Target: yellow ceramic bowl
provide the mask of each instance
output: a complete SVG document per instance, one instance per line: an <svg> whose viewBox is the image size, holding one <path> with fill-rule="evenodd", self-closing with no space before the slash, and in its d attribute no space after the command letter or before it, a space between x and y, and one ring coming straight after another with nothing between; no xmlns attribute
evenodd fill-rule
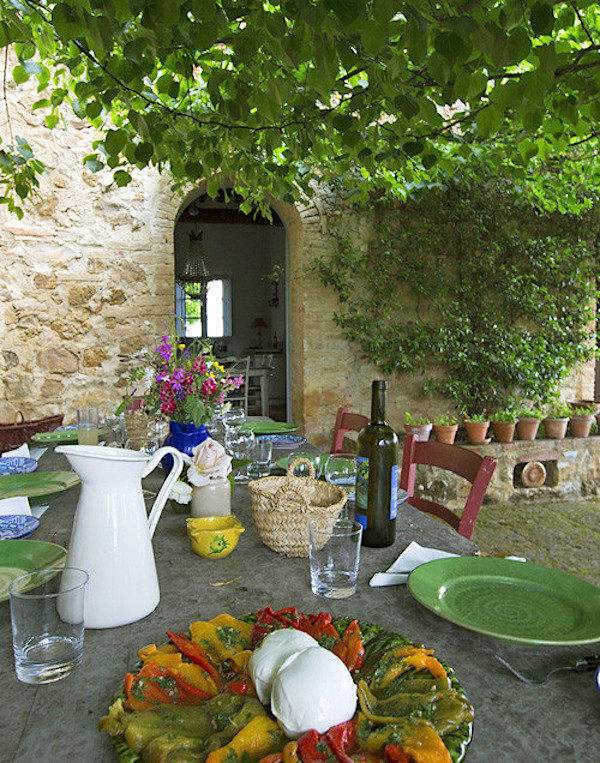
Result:
<svg viewBox="0 0 600 763"><path fill-rule="evenodd" d="M245 529L234 515L220 516L194 518L186 518L187 529L192 548L195 553L206 558L212 559L225 557L233 551L237 544L239 536Z"/></svg>

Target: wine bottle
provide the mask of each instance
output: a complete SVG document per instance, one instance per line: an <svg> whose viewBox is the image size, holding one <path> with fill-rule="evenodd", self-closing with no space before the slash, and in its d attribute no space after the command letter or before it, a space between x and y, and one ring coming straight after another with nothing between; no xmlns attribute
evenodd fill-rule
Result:
<svg viewBox="0 0 600 763"><path fill-rule="evenodd" d="M383 547L391 545L394 541L397 510L398 484L398 436L385 420L387 381L372 381L372 406L370 423L362 429L358 436L357 449L356 519L363 527L362 543L366 546Z"/></svg>

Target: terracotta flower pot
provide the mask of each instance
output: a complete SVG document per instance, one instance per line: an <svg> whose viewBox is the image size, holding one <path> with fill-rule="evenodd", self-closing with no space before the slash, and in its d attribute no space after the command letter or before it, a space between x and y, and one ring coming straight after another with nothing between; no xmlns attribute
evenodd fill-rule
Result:
<svg viewBox="0 0 600 763"><path fill-rule="evenodd" d="M470 444L477 445L486 444L490 441L487 437L487 433L491 423L488 421L482 422L465 420L464 424L468 439Z"/></svg>
<svg viewBox="0 0 600 763"><path fill-rule="evenodd" d="M567 428L569 422L569 418L546 418L543 423L544 423L545 432L547 437L553 439L565 439Z"/></svg>
<svg viewBox="0 0 600 763"><path fill-rule="evenodd" d="M439 442L449 444L453 444L455 439L458 428L458 425L437 425L433 424L433 429L436 439Z"/></svg>
<svg viewBox="0 0 600 763"><path fill-rule="evenodd" d="M416 440L422 442L428 441L429 439L432 428L432 424L430 422L429 424L417 425L413 425L405 424L405 429L406 433L414 435Z"/></svg>
<svg viewBox="0 0 600 763"><path fill-rule="evenodd" d="M589 436L591 426L594 420L594 414L589 414L587 415L575 415L570 418L569 426L572 436L580 438Z"/></svg>
<svg viewBox="0 0 600 763"><path fill-rule="evenodd" d="M540 420L534 417L525 417L518 420L516 427L517 434L519 439L531 441L535 439L540 425Z"/></svg>
<svg viewBox="0 0 600 763"><path fill-rule="evenodd" d="M491 424L495 439L499 442L506 443L510 442L514 439L514 435L516 426L515 422L501 421L492 421Z"/></svg>

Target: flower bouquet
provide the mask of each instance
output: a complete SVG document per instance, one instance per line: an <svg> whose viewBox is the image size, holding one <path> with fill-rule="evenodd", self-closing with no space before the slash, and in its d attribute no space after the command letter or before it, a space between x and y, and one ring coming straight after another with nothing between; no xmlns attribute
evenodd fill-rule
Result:
<svg viewBox="0 0 600 763"><path fill-rule="evenodd" d="M232 377L222 365L215 359L211 344L206 341L195 341L187 347L174 332L163 337L154 350L143 349L140 353L122 359L139 363L130 373L127 378L129 392L117 410L117 414L124 412L136 396L144 396L143 409L151 417L159 412L175 421L192 424L197 427L208 424L218 408L224 405L228 393L239 388L244 382L243 377Z"/></svg>

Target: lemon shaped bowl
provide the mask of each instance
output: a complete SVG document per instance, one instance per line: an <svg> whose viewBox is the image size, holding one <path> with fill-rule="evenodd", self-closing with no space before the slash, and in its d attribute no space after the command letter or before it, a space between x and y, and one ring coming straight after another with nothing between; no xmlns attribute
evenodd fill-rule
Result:
<svg viewBox="0 0 600 763"><path fill-rule="evenodd" d="M218 516L195 518L191 517L186 519L188 535L193 551L204 558L213 559L225 557L235 549L240 535L245 529L234 515L226 516Z"/></svg>

